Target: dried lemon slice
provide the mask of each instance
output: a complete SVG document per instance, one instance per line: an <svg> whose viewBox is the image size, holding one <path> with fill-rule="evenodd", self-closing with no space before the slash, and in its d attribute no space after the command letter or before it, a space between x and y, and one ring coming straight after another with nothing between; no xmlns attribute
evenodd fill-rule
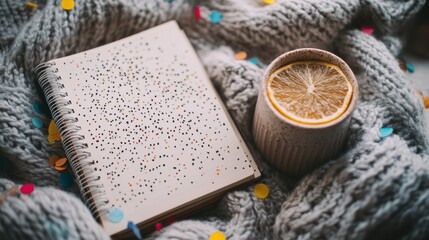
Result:
<svg viewBox="0 0 429 240"><path fill-rule="evenodd" d="M267 85L268 96L272 104L281 114L290 119L297 122L307 124L320 124L327 123L336 119L342 115L347 109L352 98L353 88L350 82L338 66L326 62L308 61L301 61L289 64L277 70L270 75Z"/></svg>

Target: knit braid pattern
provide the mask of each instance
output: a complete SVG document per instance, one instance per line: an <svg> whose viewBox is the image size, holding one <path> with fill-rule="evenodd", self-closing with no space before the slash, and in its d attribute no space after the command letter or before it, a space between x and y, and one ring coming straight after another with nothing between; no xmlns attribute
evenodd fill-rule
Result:
<svg viewBox="0 0 429 240"><path fill-rule="evenodd" d="M63 190L58 180L60 174L49 166L48 157L59 150L47 143L47 127L50 121L49 114L36 114L31 107L34 101L44 102L33 71L39 63L90 49L114 41L173 19L177 21L191 40L212 81L262 166L263 177L261 181L270 187L270 195L265 199L258 199L253 192L253 185L228 192L218 204L189 218L180 220L152 234L149 238L166 239L208 239L212 231L221 230L228 239L429 239L429 144L423 106L394 58L400 53L402 44L400 36L407 24L424 4L424 0L278 0L269 6L253 0L225 0L199 1L201 8L201 18L198 22L193 15L195 1L179 0L170 1L160 0L143 1L129 0L75 0L75 7L70 11L62 10L60 0L50 0L38 9L28 10L23 0L2 0L0 7L0 239L109 239L79 197L75 188ZM300 47L316 47L336 53L350 65L358 80L360 97L349 128L345 148L339 156L299 179L290 178L268 165L254 147L250 128L259 86L265 67L280 54ZM234 59L234 53L245 49L250 57L259 57L260 63L255 65L247 61ZM210 12L218 9L223 15L222 21L216 25L210 22ZM30 194L23 194L18 190L23 183L33 183L37 188ZM376 31L370 36L358 30L361 22L372 25ZM395 130L391 136L381 139L378 132L384 126L391 126ZM40 129L33 127L31 118L36 116L43 120L44 126Z"/></svg>

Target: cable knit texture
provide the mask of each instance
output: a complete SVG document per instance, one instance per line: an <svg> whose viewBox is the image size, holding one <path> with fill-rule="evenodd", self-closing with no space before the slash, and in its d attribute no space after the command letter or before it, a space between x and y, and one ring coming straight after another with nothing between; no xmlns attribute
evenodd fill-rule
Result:
<svg viewBox="0 0 429 240"><path fill-rule="evenodd" d="M0 239L109 239L79 198L75 188L68 190L62 189L58 182L59 173L49 167L48 157L59 150L47 143L48 114L43 116L32 111L32 102L44 101L35 79L33 68L42 62L90 49L152 27L175 18L191 39L209 75L248 142L253 145L250 129L258 89L264 69L275 57L287 51L303 47L316 47L334 52L345 60L356 74L360 88L360 98L351 122L344 150L339 156L300 179L293 179L280 173L265 163L253 146L251 151L261 160L262 182L269 186L271 195L265 200L258 199L253 193L253 185L229 192L218 204L190 218L179 221L150 236L162 239L207 239L214 230L223 231L228 239L429 239L429 146L424 117L423 105L408 83L395 58L401 49L401 41L398 35L426 1L421 0L278 0L275 4L265 5L259 0L237 0L201 1L201 20L195 21L193 14L193 5L196 1L136 0L75 0L75 7L70 11L63 11L60 0L51 0L33 10L27 8L24 0L2 0L0 6ZM234 52L244 50L262 61L258 65L234 59ZM19 185L29 182L36 184L35 191L27 196L19 192ZM210 23L209 16L212 9L223 13L223 20L218 24ZM378 131L383 126L391 126L395 130L391 136L381 140ZM375 27L375 33L371 36L358 30L361 22ZM31 119L36 116L43 120L45 126L41 129L34 128Z"/></svg>

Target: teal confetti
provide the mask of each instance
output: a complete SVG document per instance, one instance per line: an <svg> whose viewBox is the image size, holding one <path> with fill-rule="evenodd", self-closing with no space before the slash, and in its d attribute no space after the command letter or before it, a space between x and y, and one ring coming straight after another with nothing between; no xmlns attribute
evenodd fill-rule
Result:
<svg viewBox="0 0 429 240"><path fill-rule="evenodd" d="M72 186L73 182L73 178L69 172L64 172L60 174L60 178L59 179L60 183L64 188L68 188Z"/></svg>
<svg viewBox="0 0 429 240"><path fill-rule="evenodd" d="M43 109L41 105L38 101L35 101L32 106L33 106L33 110L37 113L39 114L43 114L43 112L44 114Z"/></svg>
<svg viewBox="0 0 429 240"><path fill-rule="evenodd" d="M136 225L131 221L128 221L127 227L132 230L136 237L140 240L142 239L141 233L140 232Z"/></svg>
<svg viewBox="0 0 429 240"><path fill-rule="evenodd" d="M393 129L389 127L384 127L386 128L381 128L379 131L380 137L383 138L384 138L392 134L393 133Z"/></svg>
<svg viewBox="0 0 429 240"><path fill-rule="evenodd" d="M166 2L171 3L175 0L164 0Z"/></svg>
<svg viewBox="0 0 429 240"><path fill-rule="evenodd" d="M248 59L248 61L256 65L259 65L259 59L255 57L251 57L253 58Z"/></svg>
<svg viewBox="0 0 429 240"><path fill-rule="evenodd" d="M124 214L122 210L118 208L114 208L109 211L108 216L109 220L114 223L118 223L122 221L124 217Z"/></svg>
<svg viewBox="0 0 429 240"><path fill-rule="evenodd" d="M415 69L413 65L410 63L406 63L406 66L409 72L414 73Z"/></svg>
<svg viewBox="0 0 429 240"><path fill-rule="evenodd" d="M223 17L222 13L218 12L220 11L215 10L211 12L210 15L210 20L211 22L216 24L220 22L221 21Z"/></svg>
<svg viewBox="0 0 429 240"><path fill-rule="evenodd" d="M40 129L41 128L43 127L43 123L41 119L37 118L32 118L32 123L35 127Z"/></svg>

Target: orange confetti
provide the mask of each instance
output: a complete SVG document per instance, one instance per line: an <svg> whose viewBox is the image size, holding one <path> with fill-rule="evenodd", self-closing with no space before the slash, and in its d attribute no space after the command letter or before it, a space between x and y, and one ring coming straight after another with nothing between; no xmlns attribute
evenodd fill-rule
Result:
<svg viewBox="0 0 429 240"><path fill-rule="evenodd" d="M67 158L62 158L58 159L55 163L56 168L57 167L65 165L67 161Z"/></svg>
<svg viewBox="0 0 429 240"><path fill-rule="evenodd" d="M423 96L422 99L423 97L423 102L426 109L429 109L429 97Z"/></svg>
<svg viewBox="0 0 429 240"><path fill-rule="evenodd" d="M239 51L241 52L237 52L235 55L235 59L238 60L243 60L247 58L247 53L243 51Z"/></svg>
<svg viewBox="0 0 429 240"><path fill-rule="evenodd" d="M55 169L58 171L63 171L67 169L67 165L63 165L65 166L55 166Z"/></svg>
<svg viewBox="0 0 429 240"><path fill-rule="evenodd" d="M54 168L55 168L55 165L56 161L60 158L56 155L52 155L49 159L49 161L48 161L50 166Z"/></svg>
<svg viewBox="0 0 429 240"><path fill-rule="evenodd" d="M63 157L64 158L59 158L55 163L55 169L59 171L63 171L67 169L67 158Z"/></svg>

